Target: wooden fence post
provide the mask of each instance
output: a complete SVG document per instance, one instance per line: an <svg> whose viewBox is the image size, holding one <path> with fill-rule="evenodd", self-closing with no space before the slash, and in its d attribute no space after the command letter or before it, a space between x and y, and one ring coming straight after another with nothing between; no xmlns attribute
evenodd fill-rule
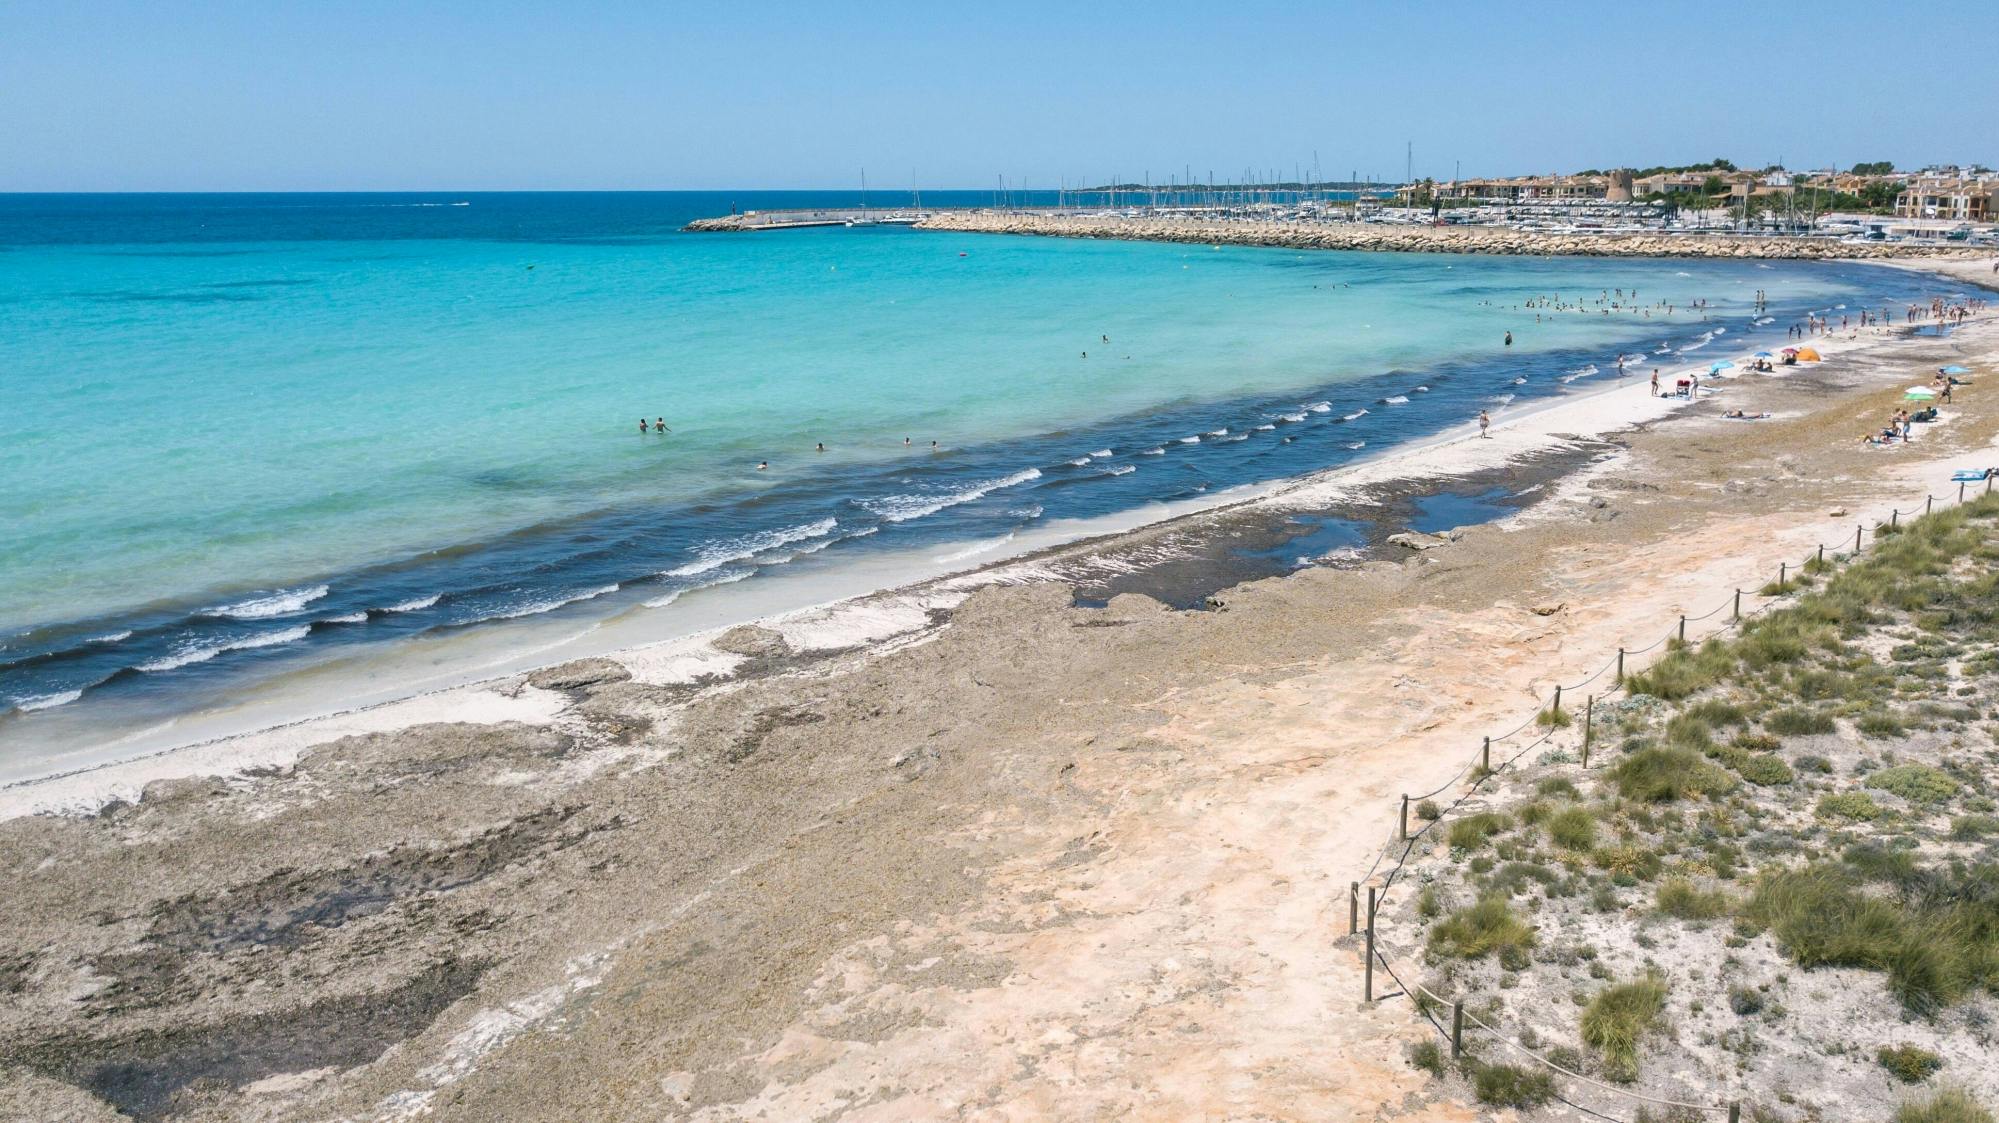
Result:
<svg viewBox="0 0 1999 1123"><path fill-rule="evenodd" d="M1365 948L1364 1001L1373 1002L1373 981L1375 950L1376 906L1376 887L1370 886L1368 890L1367 923L1365 931L1366 946Z"/></svg>
<svg viewBox="0 0 1999 1123"><path fill-rule="evenodd" d="M1617 654L1616 673L1616 683L1620 685L1623 683L1625 676L1624 670L1625 658L1625 649L1620 647Z"/></svg>
<svg viewBox="0 0 1999 1123"><path fill-rule="evenodd" d="M1463 1001L1453 1002L1451 1041L1451 1055L1453 1060L1459 1059L1462 1054L1463 1014Z"/></svg>
<svg viewBox="0 0 1999 1123"><path fill-rule="evenodd" d="M1484 737L1482 750L1481 771L1488 773L1491 771L1490 762L1490 753L1491 739L1489 735Z"/></svg>
<svg viewBox="0 0 1999 1123"><path fill-rule="evenodd" d="M1375 934L1371 923L1365 935L1364 1002L1372 1003L1373 999L1373 981Z"/></svg>
<svg viewBox="0 0 1999 1123"><path fill-rule="evenodd" d="M1787 580L1787 562L1780 562L1780 573L1778 585L1780 593Z"/></svg>
<svg viewBox="0 0 1999 1123"><path fill-rule="evenodd" d="M1557 684L1554 689L1552 712L1555 719L1560 720L1562 686Z"/></svg>
<svg viewBox="0 0 1999 1123"><path fill-rule="evenodd" d="M1407 828L1409 805L1409 797L1406 793L1401 796L1401 803L1399 821L1399 840L1407 841L1409 837Z"/></svg>
<svg viewBox="0 0 1999 1123"><path fill-rule="evenodd" d="M1586 769L1588 765L1589 750L1591 745L1593 721L1593 696L1586 696L1585 713L1585 725L1582 746L1582 766Z"/></svg>
<svg viewBox="0 0 1999 1123"><path fill-rule="evenodd" d="M1679 643L1684 644L1686 639L1686 629L1687 617L1683 614L1679 617L1678 634Z"/></svg>
<svg viewBox="0 0 1999 1123"><path fill-rule="evenodd" d="M1863 528L1857 525L1856 530L1854 551L1857 555L1862 550Z"/></svg>
<svg viewBox="0 0 1999 1123"><path fill-rule="evenodd" d="M1926 516L1932 513L1933 509L1933 501L1934 497L1930 495L1926 495L1925 512ZM1962 486L1961 484L1960 501L1962 500Z"/></svg>
<svg viewBox="0 0 1999 1123"><path fill-rule="evenodd" d="M1739 622L1741 618L1740 606L1741 594L1741 590L1737 589L1734 593L1734 604L1732 616L1732 621Z"/></svg>
<svg viewBox="0 0 1999 1123"><path fill-rule="evenodd" d="M1891 529L1898 527L1899 510L1895 509L1891 511L1891 517L1889 525Z"/></svg>
<svg viewBox="0 0 1999 1123"><path fill-rule="evenodd" d="M1358 921L1359 899L1359 881L1350 882L1350 918L1349 935L1357 934L1359 930Z"/></svg>

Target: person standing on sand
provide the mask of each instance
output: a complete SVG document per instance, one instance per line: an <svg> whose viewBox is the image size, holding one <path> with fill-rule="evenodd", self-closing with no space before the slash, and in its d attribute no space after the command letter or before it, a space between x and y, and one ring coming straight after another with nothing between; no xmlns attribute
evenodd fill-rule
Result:
<svg viewBox="0 0 1999 1123"><path fill-rule="evenodd" d="M1658 368L1654 368L1651 375L1650 382L1650 388L1651 396L1658 397L1660 392L1659 372Z"/></svg>
<svg viewBox="0 0 1999 1123"><path fill-rule="evenodd" d="M1479 414L1478 420L1481 438L1489 438L1489 430L1491 422L1488 412L1482 409Z"/></svg>

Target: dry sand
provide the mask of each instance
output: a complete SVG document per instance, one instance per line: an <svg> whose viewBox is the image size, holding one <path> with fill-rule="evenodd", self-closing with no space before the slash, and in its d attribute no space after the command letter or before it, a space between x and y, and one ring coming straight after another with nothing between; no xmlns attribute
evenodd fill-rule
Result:
<svg viewBox="0 0 1999 1123"><path fill-rule="evenodd" d="M1619 645L1649 645L1682 612L1701 613L1822 541L1848 541L1858 521L1941 489L1951 467L1998 459L1999 398L1971 389L1911 446L1875 451L1854 443L1923 371L1957 360L1999 383L1999 330L1979 322L1947 338L1856 340L1822 366L1729 381L1723 397L1671 410L1634 384L1420 454L1435 472L1525 483L1581 459L1526 512L1436 545L1239 585L1213 611L1175 612L1138 595L1079 609L1057 577L1165 534L1215 532L1303 509L1355 510L1397 486L1413 461L1323 479L1191 520L668 650L642 649L7 793L0 868L15 893L0 928L0 1116L174 1119L1477 1118L1475 1107L1431 1100L1401 1051L1420 1031L1401 1002L1362 1007L1357 956L1343 944L1347 891L1385 839L1397 794L1437 786L1490 734L1530 716L1551 685L1593 672ZM1766 422L1722 421L1723 406L1778 413ZM90 813L19 815L52 804Z"/></svg>

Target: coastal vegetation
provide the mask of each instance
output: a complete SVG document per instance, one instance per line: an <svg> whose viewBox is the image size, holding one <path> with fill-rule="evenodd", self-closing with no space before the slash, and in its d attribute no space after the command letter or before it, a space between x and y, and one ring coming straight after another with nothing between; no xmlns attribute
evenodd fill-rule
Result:
<svg viewBox="0 0 1999 1123"><path fill-rule="evenodd" d="M1489 777L1470 798L1438 807L1445 845L1420 853L1403 875L1421 888L1420 982L1432 1014L1454 1002L1551 1065L1659 1098L1700 1103L1720 1087L1740 1088L1746 1119L1847 1118L1854 1102L1886 1103L1898 1121L1989 1121L1987 1074L1999 1067L1990 1027L1999 1003L1999 577L1999 497L1987 497L1881 532L1860 553L1797 575L1795 596L1706 642L1678 644L1593 710L1591 768L1578 767L1579 726L1546 727L1547 749ZM1469 1030L1459 1064L1430 1053L1425 1069L1487 1105L1525 1105L1538 1085L1494 1068L1536 1069L1564 1096L1562 1073Z"/></svg>

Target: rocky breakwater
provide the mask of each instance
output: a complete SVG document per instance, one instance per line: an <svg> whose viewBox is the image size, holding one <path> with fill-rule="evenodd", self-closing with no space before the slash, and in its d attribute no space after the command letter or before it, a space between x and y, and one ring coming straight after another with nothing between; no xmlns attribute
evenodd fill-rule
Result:
<svg viewBox="0 0 1999 1123"><path fill-rule="evenodd" d="M1539 232L1500 227L1442 227L1347 223L1320 224L1216 221L1163 217L1013 214L993 211L934 213L916 225L921 229L968 232L1363 251L1640 257L1811 259L1854 259L1980 257L1990 254L1977 250L1879 243L1851 243L1816 239L1661 233L1613 234Z"/></svg>
<svg viewBox="0 0 1999 1123"><path fill-rule="evenodd" d="M720 217L696 219L688 223L681 229L685 232L741 232L754 228L742 215L730 215Z"/></svg>

